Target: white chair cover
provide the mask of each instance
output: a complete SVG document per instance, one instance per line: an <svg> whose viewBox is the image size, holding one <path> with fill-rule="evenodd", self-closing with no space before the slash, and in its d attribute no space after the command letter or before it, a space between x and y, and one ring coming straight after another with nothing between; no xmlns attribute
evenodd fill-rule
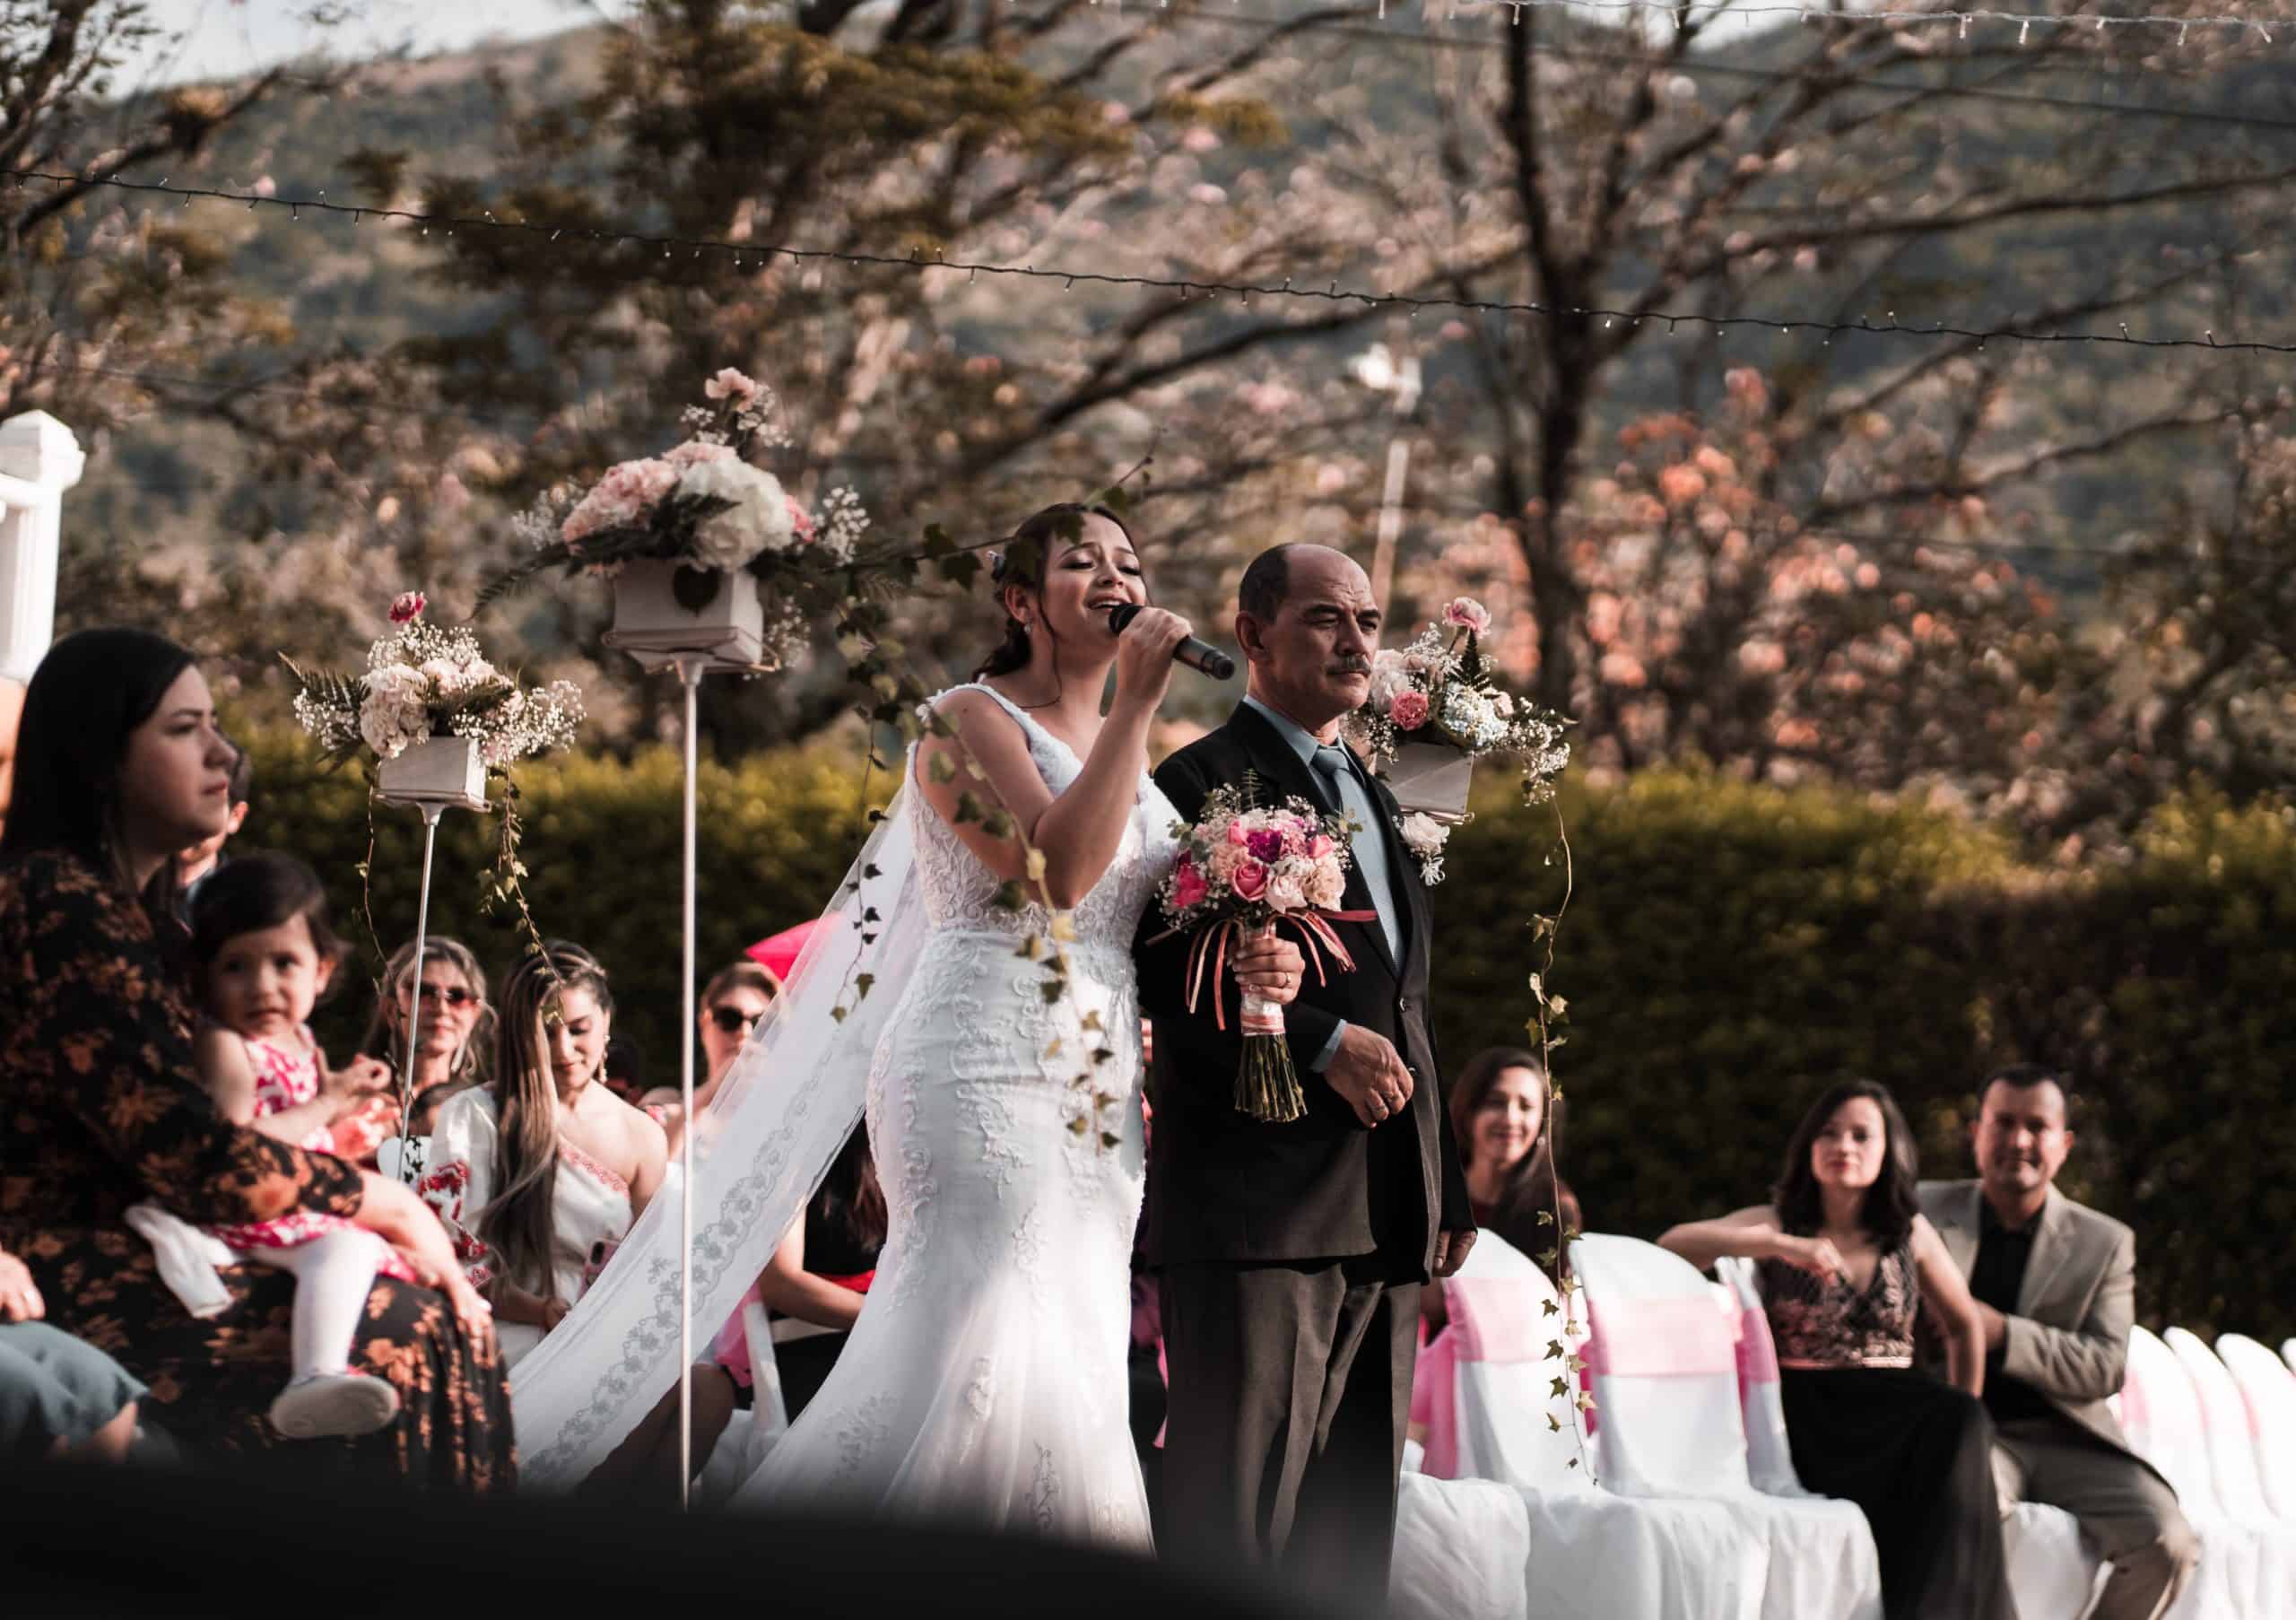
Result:
<svg viewBox="0 0 2296 1620"><path fill-rule="evenodd" d="M2263 1344L2243 1335L2227 1334L2220 1336L2215 1348L2239 1389L2248 1415L2262 1489L2267 1502L2281 1520L2296 1523L2296 1375Z"/></svg>
<svg viewBox="0 0 2296 1620"><path fill-rule="evenodd" d="M1417 1409L1431 1432L1420 1462L1430 1473L1408 1481L1399 1508L1393 1608L1398 1616L1458 1620L1527 1613L1568 1620L1754 1620L1761 1613L1768 1564L1766 1547L1716 1502L1628 1498L1599 1488L1583 1456L1584 1438L1574 1421L1558 1428L1552 1419L1571 1411L1551 1381L1568 1368L1545 1352L1565 1337L1552 1283L1525 1255L1486 1231L1446 1292L1451 1323L1422 1354ZM1495 1537L1517 1522L1493 1507L1493 1490L1509 1496L1521 1518L1521 1554L1510 1594L1497 1591L1490 1548L1473 1549L1448 1577L1431 1571L1441 1562L1440 1539L1473 1518Z"/></svg>
<svg viewBox="0 0 2296 1620"><path fill-rule="evenodd" d="M2123 1397L2123 1420L2133 1449L2156 1468L2176 1491L2184 1512L2202 1546L2198 1570L2168 1620L2270 1620L2285 1613L2288 1587L2278 1560L2261 1537L2223 1512L2217 1498L2199 1398L2175 1353L2148 1330L2139 1325L2132 1329Z"/></svg>
<svg viewBox="0 0 2296 1620"><path fill-rule="evenodd" d="M2267 1503L2259 1475L2248 1407L2231 1374L2205 1343L2184 1328L2170 1327L2162 1337L2187 1374L2203 1415L2206 1449L2220 1509L2237 1520L2261 1527L2272 1524L2276 1517Z"/></svg>
<svg viewBox="0 0 2296 1620"><path fill-rule="evenodd" d="M1587 1354L1593 1374L1599 1467L1605 1485L1633 1495L1690 1498L1720 1502L1768 1551L1761 1613L1769 1620L1823 1616L1877 1620L1882 1613L1878 1558L1864 1514L1855 1504L1820 1497L1789 1498L1764 1494L1751 1481L1738 1386L1738 1314L1693 1267L1650 1243L1591 1233L1572 1246L1572 1263L1586 1290L1593 1334Z"/></svg>
<svg viewBox="0 0 2296 1620"><path fill-rule="evenodd" d="M1810 1497L1795 1471L1784 1417L1775 1347L1759 1289L1758 1272L1752 1262L1739 1257L1726 1257L1716 1263L1716 1274L1731 1293L1741 1317L1737 1354L1742 1414L1746 1435L1749 1474L1756 1488L1770 1495Z"/></svg>
<svg viewBox="0 0 2296 1620"><path fill-rule="evenodd" d="M2296 1337L2283 1341L2281 1350L2281 1354L2284 1363L2292 1371L2296 1371Z"/></svg>

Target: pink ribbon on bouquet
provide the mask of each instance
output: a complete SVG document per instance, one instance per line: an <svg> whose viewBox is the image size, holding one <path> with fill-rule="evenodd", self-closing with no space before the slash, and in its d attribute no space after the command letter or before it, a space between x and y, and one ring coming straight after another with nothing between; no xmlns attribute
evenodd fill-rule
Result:
<svg viewBox="0 0 2296 1620"><path fill-rule="evenodd" d="M1309 909L1276 914L1268 925L1271 929L1288 922L1298 928L1320 985L1326 981L1321 954L1328 953L1338 970L1352 972L1355 965L1337 936L1332 923L1376 920L1377 911L1367 910L1343 911ZM1232 936L1248 927L1241 919L1232 917L1206 927L1194 937L1185 970L1187 1011L1195 1014L1205 979L1208 959L1213 987L1216 1028L1225 1031L1224 1008L1217 990Z"/></svg>

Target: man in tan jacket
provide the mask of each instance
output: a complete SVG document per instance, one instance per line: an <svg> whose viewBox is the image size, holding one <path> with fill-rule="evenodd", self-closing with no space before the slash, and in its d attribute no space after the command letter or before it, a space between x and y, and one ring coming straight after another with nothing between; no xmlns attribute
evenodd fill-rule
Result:
<svg viewBox="0 0 2296 1620"><path fill-rule="evenodd" d="M2130 1228L2063 1196L2052 1186L2072 1145L2066 1088L2050 1071L2030 1065L2004 1069L1987 1082L1972 1135L1979 1180L1920 1184L1919 1203L1966 1276L1984 1322L1988 1354L1984 1398L1996 1424L1996 1476L2004 1511L2022 1499L2048 1503L2070 1511L2096 1551L2113 1565L2092 1620L2153 1620L2167 1611L2192 1574L2198 1546L2167 1482L2131 1451L2107 1401L2122 1385L2134 1312L2135 1242Z"/></svg>

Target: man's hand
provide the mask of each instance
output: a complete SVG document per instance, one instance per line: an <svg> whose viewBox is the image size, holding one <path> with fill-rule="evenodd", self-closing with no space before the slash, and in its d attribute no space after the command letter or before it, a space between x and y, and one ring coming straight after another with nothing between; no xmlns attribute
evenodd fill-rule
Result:
<svg viewBox="0 0 2296 1620"><path fill-rule="evenodd" d="M1985 1349L1988 1354L2002 1350L2005 1343L2007 1318L1996 1308L1981 1301L1973 1301L1983 1331Z"/></svg>
<svg viewBox="0 0 2296 1620"><path fill-rule="evenodd" d="M1355 1023L1349 1023L1342 1033L1340 1045L1324 1071L1323 1077L1351 1107L1365 1128L1370 1128L1401 1112L1413 1093L1413 1080L1391 1042L1385 1037Z"/></svg>
<svg viewBox="0 0 2296 1620"><path fill-rule="evenodd" d="M1477 1232L1472 1230L1456 1232L1443 1231L1437 1233L1433 1274L1438 1280L1454 1276L1462 1267L1476 1240Z"/></svg>
<svg viewBox="0 0 2296 1620"><path fill-rule="evenodd" d="M18 1322L41 1320L45 1314L44 1302L28 1268L19 1258L4 1250L0 1250L0 1322Z"/></svg>

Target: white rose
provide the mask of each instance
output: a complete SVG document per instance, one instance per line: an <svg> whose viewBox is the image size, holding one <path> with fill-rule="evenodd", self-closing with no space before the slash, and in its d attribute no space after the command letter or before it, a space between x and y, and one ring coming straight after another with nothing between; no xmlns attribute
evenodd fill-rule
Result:
<svg viewBox="0 0 2296 1620"><path fill-rule="evenodd" d="M1403 840L1412 851L1423 858L1439 854L1448 840L1449 830L1448 825L1423 813L1414 812L1403 817L1399 829Z"/></svg>
<svg viewBox="0 0 2296 1620"><path fill-rule="evenodd" d="M786 495L777 478L734 457L699 462L684 469L676 490L681 496L713 498L731 502L730 507L701 521L695 529L693 560L702 567L729 571L744 567L764 553L787 550L794 543L795 532Z"/></svg>
<svg viewBox="0 0 2296 1620"><path fill-rule="evenodd" d="M1310 864L1302 859L1288 858L1278 862L1270 874L1265 897L1270 906L1280 911L1300 910L1308 904L1307 880L1311 874Z"/></svg>
<svg viewBox="0 0 2296 1620"><path fill-rule="evenodd" d="M1324 910L1336 909L1342 901L1344 883L1344 873L1335 862L1318 863L1306 884L1309 901L1316 907Z"/></svg>
<svg viewBox="0 0 2296 1620"><path fill-rule="evenodd" d="M1384 714L1396 694L1410 685L1405 657L1400 651L1384 648L1374 654L1368 702L1375 712Z"/></svg>

